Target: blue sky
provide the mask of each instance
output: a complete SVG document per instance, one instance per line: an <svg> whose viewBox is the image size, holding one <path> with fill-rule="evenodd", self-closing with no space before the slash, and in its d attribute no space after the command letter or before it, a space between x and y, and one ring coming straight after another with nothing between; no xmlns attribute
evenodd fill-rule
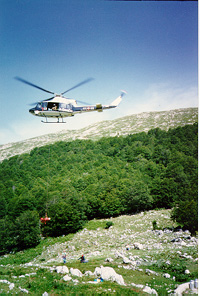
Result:
<svg viewBox="0 0 200 296"><path fill-rule="evenodd" d="M136 1L66 0L0 0L0 131L0 144L14 142L65 129L78 129L99 121L113 119L127 115L149 111L158 111L198 106L198 50L198 3L194 1ZM48 94L32 87L21 83L14 79L15 75L21 77L46 89L60 93L89 77L96 79L68 93L69 97L94 104L99 102L105 104L111 103L120 93L121 89L125 89L128 93L118 108L100 113L94 113L78 115L66 119L67 124L41 124L41 118L30 115L28 111L29 103L48 98Z"/></svg>

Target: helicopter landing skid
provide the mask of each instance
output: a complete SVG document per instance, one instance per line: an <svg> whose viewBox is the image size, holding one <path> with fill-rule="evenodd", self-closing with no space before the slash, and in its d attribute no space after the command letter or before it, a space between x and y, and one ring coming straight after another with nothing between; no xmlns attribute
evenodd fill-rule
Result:
<svg viewBox="0 0 200 296"><path fill-rule="evenodd" d="M59 117L57 121L58 122L54 121L48 121L46 117L46 121L41 120L42 123L65 123L67 123L63 121L63 117L61 122L59 119Z"/></svg>

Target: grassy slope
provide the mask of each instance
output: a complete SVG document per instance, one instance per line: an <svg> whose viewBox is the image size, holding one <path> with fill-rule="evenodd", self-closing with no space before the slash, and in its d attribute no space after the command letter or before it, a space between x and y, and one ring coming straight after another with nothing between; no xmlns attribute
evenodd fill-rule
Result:
<svg viewBox="0 0 200 296"><path fill-rule="evenodd" d="M28 290L30 295L41 295L46 291L51 295L141 295L146 294L140 289L134 286L130 283L148 285L156 290L159 295L168 295L169 291L173 291L178 283L172 279L173 273L169 270L163 270L161 267L164 262L169 261L171 266L184 266L192 272L197 272L197 245L196 240L187 239L189 233L177 233L173 232L165 233L152 231L152 223L155 219L159 228L176 226L170 219L170 210L160 210L158 211L151 211L131 216L124 216L103 220L93 220L88 222L83 230L73 235L56 238L47 238L41 242L41 244L35 248L21 252L0 257L0 280L7 280L11 283L15 284L13 290L9 290L9 285L6 283L1 283L0 290L0 295L11 295L16 293L20 296L20 287ZM105 282L95 285L87 282L94 281L94 276L84 276L81 278L71 277L76 281L64 282L62 279L63 275L58 274L54 271L50 272L50 268L60 265L63 265L61 255L63 250L67 250L67 267L77 268L83 273L88 270L94 272L95 267L106 266L113 267L116 272L123 276L126 286L119 286L117 283ZM116 258L116 251L129 258L131 255L137 262L136 268L129 268L130 264L123 264L122 258ZM87 264L82 264L77 260L83 252L89 261ZM135 242L143 244L143 249L137 251L133 246ZM109 230L104 229L106 222L111 220L114 224ZM181 237L184 243L172 243L171 240L177 237ZM154 270L157 274L146 274L146 269ZM167 279L162 276L166 272L171 274L171 278ZM107 257L114 259L112 262L104 262ZM126 251L126 244L130 245L131 249Z"/></svg>
<svg viewBox="0 0 200 296"><path fill-rule="evenodd" d="M198 108L187 108L185 109L180 109L168 111L152 112L146 112L123 117L115 120L109 121L105 121L97 123L79 130L64 130L60 132L46 135L34 138L19 142L2 145L0 145L0 161L6 158L16 155L24 153L29 152L35 147L40 147L47 144L52 143L59 141L71 141L77 139L89 139L96 140L102 137L115 136L118 134L123 135L132 134L145 131L146 132L151 129L158 127L162 129L167 130L170 128L175 128L179 126L183 126L187 124L192 124L198 121Z"/></svg>

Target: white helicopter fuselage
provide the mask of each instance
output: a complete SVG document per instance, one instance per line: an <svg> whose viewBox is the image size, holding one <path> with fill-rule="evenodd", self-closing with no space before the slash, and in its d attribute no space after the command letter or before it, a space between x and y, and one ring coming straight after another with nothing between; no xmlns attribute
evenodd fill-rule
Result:
<svg viewBox="0 0 200 296"><path fill-rule="evenodd" d="M73 116L79 113L96 111L101 112L106 109L109 109L117 107L121 101L123 93L120 96L109 105L105 105L99 104L87 106L78 106L76 100L70 99L65 98L61 96L56 96L49 100L40 102L33 108L28 111L32 114L32 115L41 117L50 118L61 118Z"/></svg>
<svg viewBox="0 0 200 296"><path fill-rule="evenodd" d="M30 113L36 116L45 117L52 117L56 118L63 117L73 116L73 111L72 106L77 107L77 103L75 100L63 98L62 96L56 96L50 100L46 101L39 102L36 106L36 107L29 110Z"/></svg>
<svg viewBox="0 0 200 296"><path fill-rule="evenodd" d="M93 80L93 78L89 78L82 81L65 91L58 95L51 91L43 88L24 79L19 77L15 77L15 79L28 85L43 91L54 95L53 97L42 101L38 102L34 108L29 109L29 111L32 115L46 118L46 123L48 123L47 118L58 118L58 124L61 117L63 123L63 117L75 116L74 115L79 113L96 111L101 112L106 109L109 109L117 107L121 101L123 96L127 91L122 91L120 96L109 105L95 104L97 105L86 105L88 104L80 101L77 101L88 106L78 106L76 100L72 99L65 98L63 95L68 92L85 84Z"/></svg>

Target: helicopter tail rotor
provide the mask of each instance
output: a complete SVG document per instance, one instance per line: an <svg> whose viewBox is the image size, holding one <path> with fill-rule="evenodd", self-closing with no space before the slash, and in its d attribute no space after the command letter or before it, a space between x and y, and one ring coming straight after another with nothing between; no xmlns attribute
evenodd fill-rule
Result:
<svg viewBox="0 0 200 296"><path fill-rule="evenodd" d="M121 97L122 97L128 93L124 90L121 90Z"/></svg>

